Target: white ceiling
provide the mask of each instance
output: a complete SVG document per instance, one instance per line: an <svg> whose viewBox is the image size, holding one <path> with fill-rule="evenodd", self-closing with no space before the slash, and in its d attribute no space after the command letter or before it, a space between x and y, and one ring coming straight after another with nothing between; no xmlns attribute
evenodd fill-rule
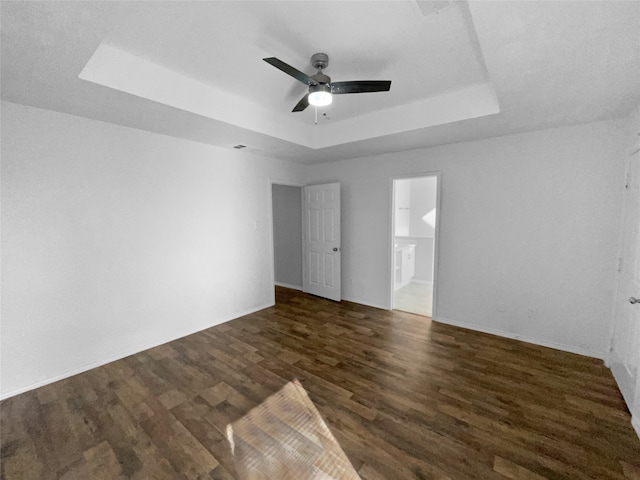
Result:
<svg viewBox="0 0 640 480"><path fill-rule="evenodd" d="M2 2L1 94L3 99L230 148L237 143L249 145L254 152L310 164L623 116L640 102L640 2L602 1L462 2L399 0L395 1L340 1L50 2ZM314 52L327 52L331 61L325 72L335 80L393 80L390 92L335 96L332 106L318 110L318 125L312 107L298 114L290 111L305 92L305 86L261 60L272 55L307 73L315 73L308 60Z"/></svg>

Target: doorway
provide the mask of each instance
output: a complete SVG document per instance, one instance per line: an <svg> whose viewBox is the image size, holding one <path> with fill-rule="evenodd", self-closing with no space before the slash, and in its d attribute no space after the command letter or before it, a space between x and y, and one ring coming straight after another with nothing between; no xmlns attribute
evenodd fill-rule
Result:
<svg viewBox="0 0 640 480"><path fill-rule="evenodd" d="M340 183L300 186L270 181L271 219L273 266L273 281L274 285L298 290L335 301L341 301L341 261L340 232L341 228L340 195Z"/></svg>
<svg viewBox="0 0 640 480"><path fill-rule="evenodd" d="M272 216L274 285L302 291L303 280L302 247L302 187L297 185L290 185L271 183Z"/></svg>
<svg viewBox="0 0 640 480"><path fill-rule="evenodd" d="M439 174L434 174L424 174L408 177L394 178L392 188L391 265L391 309L404 311L433 318L435 307L434 303L437 239L438 226Z"/></svg>

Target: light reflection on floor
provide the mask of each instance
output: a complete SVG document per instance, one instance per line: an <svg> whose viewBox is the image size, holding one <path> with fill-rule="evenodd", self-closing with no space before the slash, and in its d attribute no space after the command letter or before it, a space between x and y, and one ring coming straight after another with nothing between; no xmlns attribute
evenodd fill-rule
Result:
<svg viewBox="0 0 640 480"><path fill-rule="evenodd" d="M237 478L243 480L283 480L306 479L341 480L359 480L360 478L313 403L299 381L295 379L236 421L227 425L226 432L234 462Z"/></svg>

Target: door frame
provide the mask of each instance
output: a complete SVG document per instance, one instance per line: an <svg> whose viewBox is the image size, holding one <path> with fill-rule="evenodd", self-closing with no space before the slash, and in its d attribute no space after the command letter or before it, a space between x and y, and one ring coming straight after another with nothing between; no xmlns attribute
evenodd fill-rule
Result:
<svg viewBox="0 0 640 480"><path fill-rule="evenodd" d="M301 215L302 217L303 199L303 190L305 183L284 179L274 178L270 178L267 180L268 186L267 204L268 206L268 235L270 259L270 296L269 301L271 305L275 305L275 242L273 224L273 185L280 185L300 188L301 196ZM303 235L302 222L300 223L301 234Z"/></svg>
<svg viewBox="0 0 640 480"><path fill-rule="evenodd" d="M389 177L390 204L390 221L388 227L388 287L388 295L387 302L390 311L394 309L394 285L395 273L394 269L395 243L395 181L426 177L436 177L436 221L434 239L433 280L432 305L432 313L431 318L435 320L437 312L437 300L439 268L439 246L441 211L441 202L442 176L440 171L430 171L432 172L414 173Z"/></svg>
<svg viewBox="0 0 640 480"><path fill-rule="evenodd" d="M634 268L634 264L627 254L626 247L638 247L627 238L628 229L634 227L629 224L628 209L635 207L632 203L637 198L632 190L622 192L623 198L619 226L617 252L616 257L619 263L611 310L612 320L609 331L609 350L605 356L605 365L610 368L632 417L631 423L640 438L640 365L628 365L628 358L617 348L618 332L622 328L620 316L624 316L623 310L636 307L629 304L627 299L629 295L635 295L635 289L627 290L625 294L626 286L624 275ZM631 154L625 160L624 181L628 186L640 183L640 139L630 150ZM639 170L633 173L634 167ZM636 167L633 162L639 162ZM636 357L635 362L640 362ZM635 177L631 174L635 173Z"/></svg>

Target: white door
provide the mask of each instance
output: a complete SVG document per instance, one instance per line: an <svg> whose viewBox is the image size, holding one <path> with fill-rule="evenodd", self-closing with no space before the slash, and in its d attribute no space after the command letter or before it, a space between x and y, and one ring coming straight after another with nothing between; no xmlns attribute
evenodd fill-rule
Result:
<svg viewBox="0 0 640 480"><path fill-rule="evenodd" d="M340 183L308 186L303 188L303 253L304 257L303 266L303 291L312 294L337 301L341 301L341 262L340 239Z"/></svg>
<svg viewBox="0 0 640 480"><path fill-rule="evenodd" d="M634 425L640 430L640 151L630 156L628 172L626 179L622 232L618 281L614 312L614 329L611 348L610 365L622 393L633 416ZM639 303L631 303L637 298Z"/></svg>

